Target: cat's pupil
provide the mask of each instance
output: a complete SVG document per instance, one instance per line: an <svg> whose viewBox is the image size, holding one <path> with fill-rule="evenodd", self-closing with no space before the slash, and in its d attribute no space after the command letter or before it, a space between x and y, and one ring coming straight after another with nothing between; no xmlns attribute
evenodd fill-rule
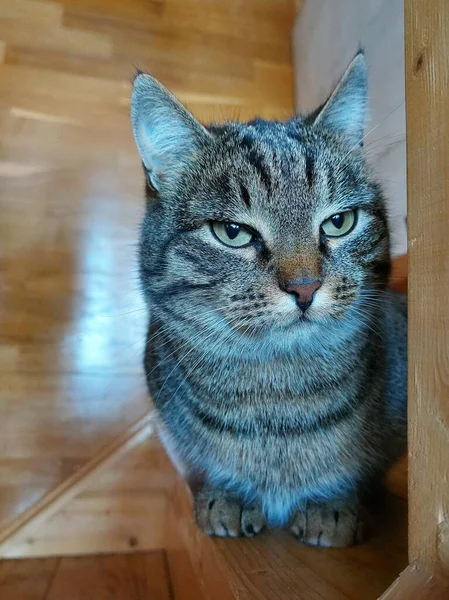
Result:
<svg viewBox="0 0 449 600"><path fill-rule="evenodd" d="M227 225L226 223L226 233L228 237L232 240L236 238L238 235L240 231L240 226L232 223L228 223Z"/></svg>
<svg viewBox="0 0 449 600"><path fill-rule="evenodd" d="M332 223L337 229L341 229L344 223L345 217L344 218L344 213L339 213L337 214L332 216Z"/></svg>

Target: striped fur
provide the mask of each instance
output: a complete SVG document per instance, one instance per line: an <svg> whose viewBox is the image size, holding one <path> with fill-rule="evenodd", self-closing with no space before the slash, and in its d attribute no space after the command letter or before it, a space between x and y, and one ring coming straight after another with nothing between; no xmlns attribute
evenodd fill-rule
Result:
<svg viewBox="0 0 449 600"><path fill-rule="evenodd" d="M366 77L363 57L359 55L329 100L313 117L296 117L287 122L254 121L244 124L231 122L203 128L152 78L141 74L136 78L133 100L133 121L137 143L148 175L147 210L141 229L140 260L142 284L150 315L145 367L149 388L173 450L189 471L202 476L209 486L234 496L245 506L257 502L271 525L284 525L298 509L307 505L356 497L379 476L404 447L406 411L406 313L404 299L386 290L390 266L388 229L383 195L367 168L362 148L363 116L366 100ZM209 223L216 220L245 224L261 237L248 248L227 248L214 238ZM301 276L319 277L323 280L305 319L300 319L294 298L279 287L284 280ZM358 220L353 232L343 238L325 239L319 225L336 212L357 208ZM151 138L153 105L157 107L157 128L163 150L154 158L159 141L146 145L146 130Z"/></svg>

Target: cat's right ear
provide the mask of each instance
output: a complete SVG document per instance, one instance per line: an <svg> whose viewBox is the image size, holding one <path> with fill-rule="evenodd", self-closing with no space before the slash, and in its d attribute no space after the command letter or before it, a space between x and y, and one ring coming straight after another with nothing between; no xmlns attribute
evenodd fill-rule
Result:
<svg viewBox="0 0 449 600"><path fill-rule="evenodd" d="M209 133L165 87L152 77L144 73L139 72L134 79L131 103L131 118L134 136L150 185L158 192L169 191L174 189L181 174L187 168L198 151L211 137Z"/></svg>
<svg viewBox="0 0 449 600"><path fill-rule="evenodd" d="M367 108L367 72L364 54L361 49L350 64L334 90L324 105L312 115L313 125L321 125L336 133L343 135L354 145L362 145Z"/></svg>

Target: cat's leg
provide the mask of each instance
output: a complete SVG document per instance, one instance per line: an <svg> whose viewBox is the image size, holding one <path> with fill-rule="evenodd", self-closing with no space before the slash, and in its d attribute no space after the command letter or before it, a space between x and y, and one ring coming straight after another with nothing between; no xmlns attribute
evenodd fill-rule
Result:
<svg viewBox="0 0 449 600"><path fill-rule="evenodd" d="M259 503L255 502L243 504L234 496L225 491L221 491L214 488L205 488L196 494L194 498L195 504L195 515L197 524L206 534L223 537L235 537L242 536L251 537L259 533L264 529L266 522Z"/></svg>
<svg viewBox="0 0 449 600"><path fill-rule="evenodd" d="M324 503L307 503L304 509L297 510L290 521L289 525L291 533L301 542L308 545L327 547L344 547L353 545L361 541L363 536L363 524L361 516L361 506L355 498L347 501L331 501Z"/></svg>

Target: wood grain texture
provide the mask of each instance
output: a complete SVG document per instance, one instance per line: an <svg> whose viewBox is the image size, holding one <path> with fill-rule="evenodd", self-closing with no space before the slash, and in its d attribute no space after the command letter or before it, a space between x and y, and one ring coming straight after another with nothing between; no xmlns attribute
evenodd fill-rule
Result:
<svg viewBox="0 0 449 600"><path fill-rule="evenodd" d="M0 598L3 600L46 600L47 594L53 581L59 567L60 559L54 558L49 559L40 559L24 561L0 561Z"/></svg>
<svg viewBox="0 0 449 600"><path fill-rule="evenodd" d="M160 551L152 553L138 553L131 555L124 555L89 557L69 558L63 558L45 600L112 600L171 600L169 578L164 553Z"/></svg>
<svg viewBox="0 0 449 600"><path fill-rule="evenodd" d="M164 551L147 553L136 553L132 555L99 556L93 557L16 560L4 561L0 563L0 599L6 600L172 600L170 579Z"/></svg>
<svg viewBox="0 0 449 600"><path fill-rule="evenodd" d="M390 280L390 287L396 291L407 294L408 278L408 255L403 255L394 258L392 262L392 268Z"/></svg>
<svg viewBox="0 0 449 600"><path fill-rule="evenodd" d="M0 3L0 314L0 537L8 535L44 506L53 490L58 498L63 484L89 472L104 449L150 410L140 359L145 337L146 318L137 280L135 250L138 228L143 209L143 178L129 123L130 82L136 66L150 71L183 99L201 119L262 116L285 117L293 112L293 89L289 34L294 17L294 0L246 1L142 0L7 0ZM60 548L85 549L125 549L127 535L147 515L149 524L155 522L161 499L158 494L145 505L142 499L149 489L143 477L127 490L130 511L124 510L122 487L132 478L126 458L108 492L88 486L85 497L78 488L68 513L56 511L60 532L71 533ZM47 552L58 552L57 536L39 528L39 537ZM112 527L105 513L110 508L117 518ZM72 538L74 522L80 529L77 543ZM95 530L92 536L87 536L87 522ZM140 537L148 541L148 524ZM137 516L131 527L130 512ZM133 473L142 473L141 465Z"/></svg>
<svg viewBox="0 0 449 600"><path fill-rule="evenodd" d="M379 600L446 600L449 596L449 583L433 577L424 567L413 564L406 569L382 596Z"/></svg>
<svg viewBox="0 0 449 600"><path fill-rule="evenodd" d="M0 546L0 556L6 558L42 556L61 556L85 554L134 552L138 550L160 549L165 546L166 495L173 477L168 466L168 460L157 438L151 436L151 419L143 419L132 428L103 450L78 473L66 480L28 511L4 532L4 537L9 534Z"/></svg>
<svg viewBox="0 0 449 600"><path fill-rule="evenodd" d="M409 394L410 502L410 558L428 569L430 573L449 573L449 336L449 237L446 230L449 217L449 182L447 164L449 153L449 5L446 0L433 0L423 3L418 0L406 0L406 64L407 142L409 222L409 260L411 277L409 283Z"/></svg>
<svg viewBox="0 0 449 600"><path fill-rule="evenodd" d="M153 430L152 415L145 415L97 453L94 457L84 465L79 467L58 486L51 490L28 509L22 512L18 517L2 530L0 537L0 557L5 550L5 545L11 538L29 528L34 529L63 508L74 498L95 480L99 470L107 468L119 457L124 454L144 437L150 437Z"/></svg>
<svg viewBox="0 0 449 600"><path fill-rule="evenodd" d="M169 570L174 600L205 600L205 596L203 590L205 579L209 575L203 570L194 569L191 557L185 546L184 540L181 534L177 512L170 502L167 507L166 532L165 538L166 542L165 547ZM228 584L220 579L220 569L214 571L217 577L217 582L216 591L222 596L217 596L217 600L221 600L225 598L228 590ZM191 522L191 514L188 518L188 522ZM229 596L230 600L234 596Z"/></svg>

